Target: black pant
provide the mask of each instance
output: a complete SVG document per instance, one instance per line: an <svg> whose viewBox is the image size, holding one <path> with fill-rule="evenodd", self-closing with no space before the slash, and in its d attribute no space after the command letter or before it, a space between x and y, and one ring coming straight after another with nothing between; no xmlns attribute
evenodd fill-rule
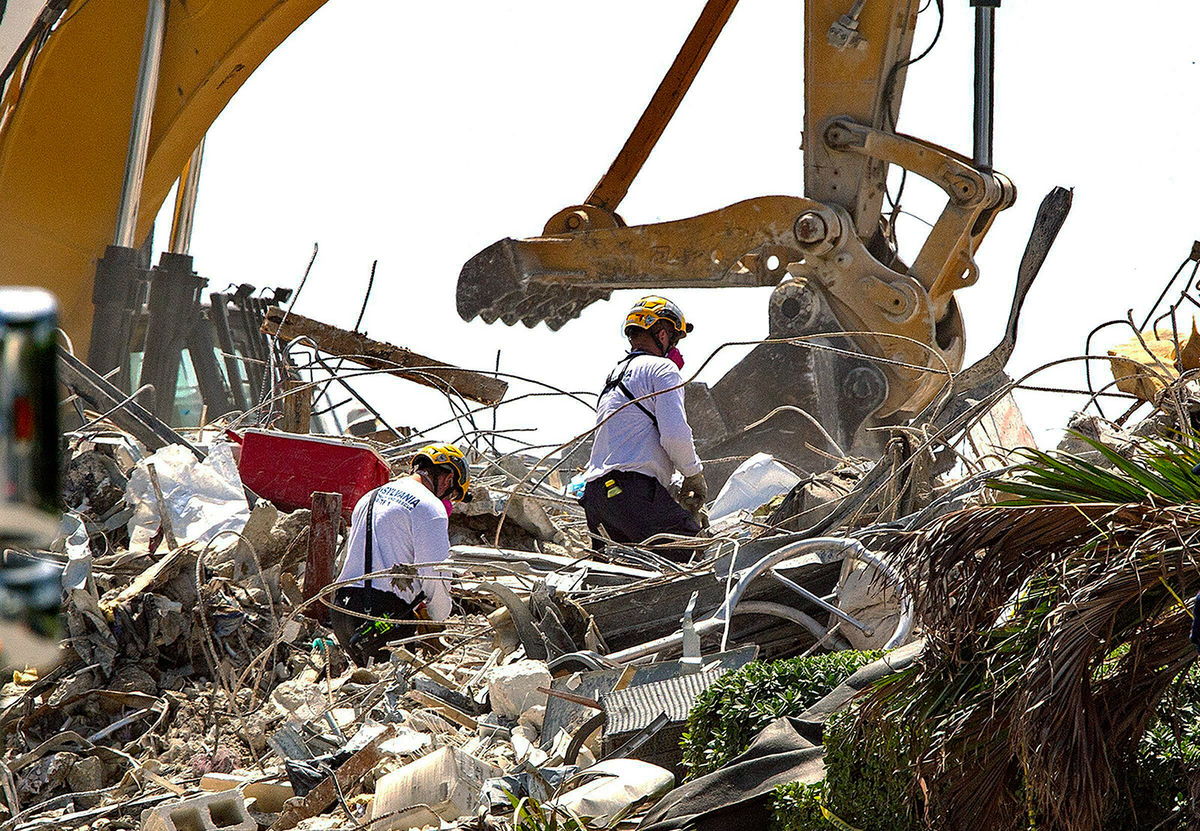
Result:
<svg viewBox="0 0 1200 831"><path fill-rule="evenodd" d="M330 608L330 623L336 638L353 662L359 666L366 666L370 658L378 662L386 661L391 655L386 648L387 643L417 634L417 624L409 622L376 626L376 621L348 614L339 610L344 609L378 618L390 618L398 620L412 620L416 604L408 603L392 592L372 588L349 586L340 588L334 594L334 608Z"/></svg>
<svg viewBox="0 0 1200 831"><path fill-rule="evenodd" d="M656 478L639 473L614 470L587 483L582 501L589 529L593 537L593 550L604 551L604 541L598 538L601 526L613 542L637 544L657 534L664 533L692 536L702 530L695 517L679 505ZM668 549L657 552L673 559L686 560L692 552L687 549Z"/></svg>

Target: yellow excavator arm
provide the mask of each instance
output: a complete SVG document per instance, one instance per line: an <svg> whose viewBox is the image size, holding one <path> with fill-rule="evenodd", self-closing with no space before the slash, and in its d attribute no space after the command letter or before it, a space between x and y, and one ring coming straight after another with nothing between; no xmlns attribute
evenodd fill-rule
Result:
<svg viewBox="0 0 1200 831"><path fill-rule="evenodd" d="M1011 181L990 169L990 108L985 158L977 161L895 130L918 14L919 0L805 0L804 196L763 196L689 219L628 227L616 208L666 126L737 1L710 0L620 154L586 201L554 213L540 236L494 243L465 264L458 283L458 309L461 317L562 326L591 303L620 288L777 286L769 312L771 337L808 339L807 350L779 344L762 344L712 388L689 390L689 403L714 455L774 448L779 455L808 457L795 435L813 433L803 419L820 421L840 448L855 445L864 424L903 420L926 406L962 365L964 336L953 293L978 279L974 255L998 213L1016 200ZM883 212L888 171L892 165L933 182L945 193L946 205L911 266L900 260L889 220ZM794 427L763 423L755 436L749 425L792 410ZM991 12L1000 0L973 0ZM990 92L990 59L985 80Z"/></svg>
<svg viewBox="0 0 1200 831"><path fill-rule="evenodd" d="M148 0L72 0L64 8L53 0L36 26L45 30L30 39L6 80L0 114L0 277L2 283L42 286L59 295L63 327L82 350L90 338L93 277L98 260L115 238L148 11ZM164 0L165 22L146 161L138 197L141 207L131 230L135 248L145 240L160 205L213 121L249 76L282 41L324 3L320 0Z"/></svg>

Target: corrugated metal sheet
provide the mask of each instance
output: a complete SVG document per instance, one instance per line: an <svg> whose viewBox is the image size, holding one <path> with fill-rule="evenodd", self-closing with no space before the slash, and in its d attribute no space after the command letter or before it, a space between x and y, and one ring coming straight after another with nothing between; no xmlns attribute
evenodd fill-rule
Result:
<svg viewBox="0 0 1200 831"><path fill-rule="evenodd" d="M725 674L726 670L716 669L710 671L681 676L654 683L634 686L602 696L601 702L608 717L605 732L605 736L614 736L642 729L663 712L674 722L684 722L698 696Z"/></svg>

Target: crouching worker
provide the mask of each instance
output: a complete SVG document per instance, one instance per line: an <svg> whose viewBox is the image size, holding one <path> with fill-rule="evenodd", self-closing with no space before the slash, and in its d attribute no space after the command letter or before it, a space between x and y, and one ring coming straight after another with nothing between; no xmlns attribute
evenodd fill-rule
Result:
<svg viewBox="0 0 1200 831"><path fill-rule="evenodd" d="M622 543L640 543L659 533L693 536L701 530L700 511L705 503L706 487L701 464L685 414L681 373L683 359L676 345L695 327L687 322L678 306L664 298L652 296L640 299L625 318L624 333L632 347L608 377L597 405L597 429L587 471L582 502L596 551L603 550L603 537ZM676 470L684 477L678 503L668 490ZM674 559L687 559L688 549L675 549L661 552Z"/></svg>
<svg viewBox="0 0 1200 831"><path fill-rule="evenodd" d="M365 665L369 659L380 661L388 658L387 644L419 633L420 621L442 621L451 613L449 588L436 569L421 565L445 561L449 555L448 516L454 501L466 501L470 483L469 469L462 451L450 444L424 446L415 457L411 474L392 481L364 495L354 507L344 562L338 581L348 583L335 591L330 623L339 642L356 664ZM362 579L364 575L389 569L396 564L418 566L417 576L412 580L381 577ZM395 623L367 619L346 612L399 621Z"/></svg>

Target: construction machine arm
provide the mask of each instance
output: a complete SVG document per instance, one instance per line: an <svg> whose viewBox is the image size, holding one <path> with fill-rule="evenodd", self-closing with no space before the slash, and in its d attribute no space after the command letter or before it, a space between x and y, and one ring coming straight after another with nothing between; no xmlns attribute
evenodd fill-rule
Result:
<svg viewBox="0 0 1200 831"><path fill-rule="evenodd" d="M497 242L466 263L459 278L458 309L461 317L559 326L617 288L723 287L777 285L787 277L814 292L862 353L875 357L888 389L873 415L883 417L919 411L962 363L963 333L953 294L979 277L973 255L999 212L1013 203L1016 193L1009 180L949 150L894 131L917 19L917 0L806 0L804 197L762 196L688 219L629 227L614 213L615 199L597 198L616 169L620 196L653 142L634 139L640 134L659 135L680 99L706 50L696 48L719 30L718 1L710 0L690 37L612 169L586 203L553 216L542 236ZM903 265L883 234L882 212L887 173L892 164L929 180L945 191L947 203L911 267ZM607 214L588 208L603 200ZM621 161L632 154L638 164Z"/></svg>
<svg viewBox="0 0 1200 831"><path fill-rule="evenodd" d="M679 106L737 4L738 0L708 0L679 52L619 153L583 204L566 208L556 214L547 222L544 231L547 235L603 227L620 227L625 224L616 210Z"/></svg>
<svg viewBox="0 0 1200 831"><path fill-rule="evenodd" d="M4 94L0 133L0 245L3 282L44 286L60 296L62 325L77 345L87 345L92 309L91 285L96 262L114 238L147 11L147 0L72 0L48 39L35 38L15 63ZM147 161L140 191L141 210L134 231L135 245L146 238L158 208L210 125L255 68L326 0L170 0L167 10Z"/></svg>

